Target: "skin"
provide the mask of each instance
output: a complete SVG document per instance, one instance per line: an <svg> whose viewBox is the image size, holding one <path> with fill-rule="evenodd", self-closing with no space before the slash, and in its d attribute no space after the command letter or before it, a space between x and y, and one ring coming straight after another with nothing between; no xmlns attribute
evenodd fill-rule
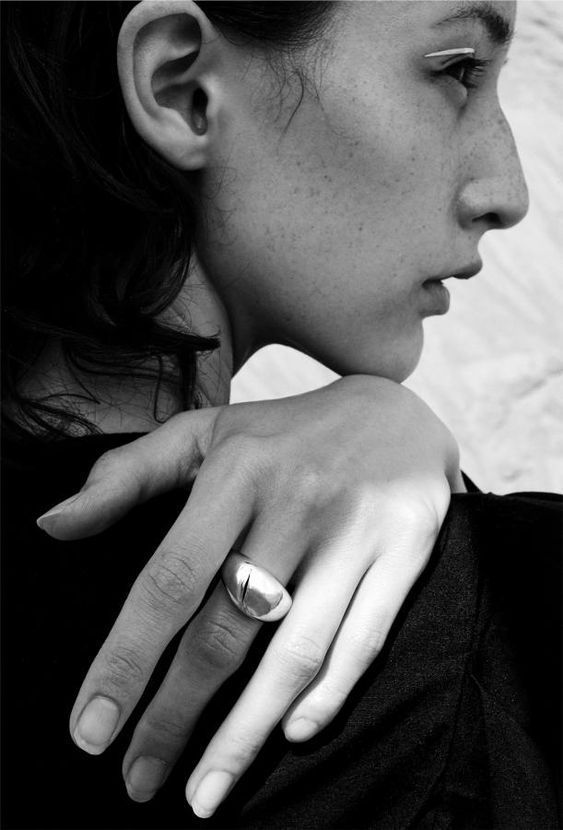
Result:
<svg viewBox="0 0 563 830"><path fill-rule="evenodd" d="M307 76L302 99L295 75L288 73L280 95L280 75L257 54L224 39L190 0L175 3L144 0L129 14L120 34L118 59L123 95L130 118L141 136L171 163L186 171L199 171L204 221L197 243L192 276L169 314L181 321L188 307L193 325L221 332L222 348L201 370L209 401L223 402L230 375L260 346L272 341L292 344L343 374L363 373L401 382L414 369L422 350L424 317L447 310L425 280L478 269L478 242L487 229L511 227L527 210L527 193L515 147L496 95L496 82L507 51L492 42L482 23L475 19L436 25L459 7L456 3L349 3L336 6L324 40L295 58ZM303 688L296 685L273 707L284 641L296 644L295 613L287 616L274 639L274 647L205 752L188 781L187 796L198 816L210 816L249 764L271 730ZM336 572L344 550L372 551L380 543L371 537L374 515L365 516L350 531L345 545L327 545L322 567L315 558L294 602L307 632L322 615L331 568ZM471 91L424 54L458 47L475 48L478 57L492 61ZM133 797L144 800L152 795L150 769L133 782L133 765L151 743L146 717L123 766ZM103 688L104 661L99 656L81 690L71 718L72 731L92 692ZM220 514L228 510L218 492L224 466L206 473ZM255 548L254 562L266 548L265 537L254 531L247 549ZM494 5L511 26L516 10L510 2ZM198 510L188 507L181 531L193 528ZM365 630L370 629L370 591L360 615ZM189 55L196 59L179 76L177 58ZM232 540L223 539L217 547L217 568ZM205 112L195 106L194 89L205 92ZM336 629L350 599L338 595L343 608L333 621ZM220 598L214 596L208 619L219 612ZM398 609L409 585L396 590ZM360 579L373 560L360 561ZM165 705L175 707L172 683ZM109 638L118 643L119 621ZM262 700L268 700L270 713L259 710ZM178 664L170 676L178 687ZM358 582L354 576L348 590L352 595ZM382 583L372 570L373 588ZM320 597L318 586L324 578L325 594ZM300 713L300 698L293 709L293 717ZM347 664L342 677L355 671Z"/></svg>
<svg viewBox="0 0 563 830"><path fill-rule="evenodd" d="M279 101L260 91L261 64L254 62L245 70L243 89L236 87L237 109L226 137L227 151L218 147L218 166L237 171L214 203L222 218L212 222L202 257L232 322L235 367L263 342L286 342L310 354L340 373L363 372L402 381L413 371L423 346L423 318L437 310L422 285L429 278L448 275L478 264L478 243L483 234L492 227L508 227L521 219L527 208L526 189L513 140L496 95L496 80L505 55L503 50L493 50L479 22L462 21L439 32L431 28L455 3L348 3L337 11L329 45L316 59L313 77L296 112L292 95L279 112ZM494 61L481 88L468 93L453 78L432 78L436 65L422 55L461 44ZM500 4L507 19L514 17L512 4Z"/></svg>
<svg viewBox="0 0 563 830"><path fill-rule="evenodd" d="M144 139L177 168L199 172L205 229L199 237L190 280L167 315L180 327L189 312L190 327L205 335L220 332L222 349L200 364L199 377L203 395L210 405L226 403L231 375L260 347L273 341L292 345L342 374L365 373L402 381L415 369L423 346L423 319L446 310L424 286L425 280L479 269L478 243L491 228L508 228L522 219L528 207L527 191L512 135L499 104L495 85L507 51L493 44L479 20L462 20L436 28L435 24L456 9L457 3L394 2L336 4L328 30L321 42L294 58L305 79L304 91L291 69L282 78L259 56L224 39L191 2L142 2L134 9L122 31L118 59L124 97L131 120ZM152 388L135 386L124 391L98 380L95 393L109 402L84 412L106 431L152 428ZM437 72L440 63L423 58L426 53L461 46L476 48L477 57L493 60L476 89L467 91L457 79ZM182 31L184 53L198 57L188 75L161 74L178 48L171 38L180 25L179 8L192 15L193 25ZM47 351L40 374L44 387L72 390L74 384L55 353ZM194 89L202 89L207 97L204 134L195 131ZM500 2L495 7L511 25L515 18L515 4ZM178 403L170 392L161 401L162 413L178 412Z"/></svg>
<svg viewBox="0 0 563 830"><path fill-rule="evenodd" d="M499 104L495 86L507 51L492 43L480 21L463 19L437 28L436 23L455 11L457 3L342 3L324 46L309 55L309 77L298 109L290 78L284 99L271 96L276 83L264 70L263 62L219 41L220 57L209 54L209 143L190 143L190 119L167 123L171 135L153 129L132 95L126 98L141 130L174 163L204 169L203 192L211 194L205 231L198 245L200 277L215 288L230 324L232 361L236 369L258 346L274 341L293 345L341 373L363 372L401 381L413 371L422 350L424 318L438 309L424 282L431 278L479 268L478 243L486 230L509 227L522 219L527 209L527 191L510 130ZM210 815L250 763L279 713L257 729L256 708L271 666L267 659L193 771L187 786L187 798L200 816ZM476 89L467 90L457 78L436 74L436 65L423 57L428 52L468 46L491 63ZM516 12L514 3L498 3L498 11L511 26ZM220 69L229 66L228 78Z"/></svg>

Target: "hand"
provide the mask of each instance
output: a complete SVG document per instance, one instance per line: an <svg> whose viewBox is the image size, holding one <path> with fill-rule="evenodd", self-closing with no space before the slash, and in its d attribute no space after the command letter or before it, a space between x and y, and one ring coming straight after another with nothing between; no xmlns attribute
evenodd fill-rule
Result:
<svg viewBox="0 0 563 830"><path fill-rule="evenodd" d="M106 529L136 503L196 479L186 507L136 581L119 616L83 682L69 721L77 745L92 753L101 753L119 732L137 702L166 644L191 618L230 549L244 533L243 554L285 583L296 573L293 607L277 630L254 676L208 747L188 782L187 796L198 816L210 815L256 755L273 728L282 719L286 738L297 741L310 738L330 722L359 678L376 657L405 598L427 562L449 504L450 491L463 489L455 440L429 408L408 389L384 379L355 376L298 397L178 414L156 431L100 458L81 492L41 524L56 539L80 538ZM201 611L186 629L165 680L138 723L122 767L131 797L147 801L164 781L210 697L243 660L260 624L240 614L219 583Z"/></svg>

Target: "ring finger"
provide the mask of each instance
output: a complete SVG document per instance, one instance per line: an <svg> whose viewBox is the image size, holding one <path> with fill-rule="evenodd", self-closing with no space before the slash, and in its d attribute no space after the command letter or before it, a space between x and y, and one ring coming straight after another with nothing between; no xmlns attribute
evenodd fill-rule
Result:
<svg viewBox="0 0 563 830"><path fill-rule="evenodd" d="M342 561L352 562L351 557L335 547L328 555L326 551L306 569L296 592L292 608L273 638L258 668L238 701L208 746L187 785L187 798L197 816L206 817L211 815L256 756L270 733L300 692L313 680L319 670L363 573L352 567L343 570Z"/></svg>

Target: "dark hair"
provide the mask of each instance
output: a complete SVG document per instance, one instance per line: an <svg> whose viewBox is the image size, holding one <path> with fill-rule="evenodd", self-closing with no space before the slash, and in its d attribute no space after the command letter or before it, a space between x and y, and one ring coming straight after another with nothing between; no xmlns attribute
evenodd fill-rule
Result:
<svg viewBox="0 0 563 830"><path fill-rule="evenodd" d="M170 382L180 391L183 408L196 408L195 379L197 354L217 348L219 340L179 331L156 319L174 299L186 280L197 217L195 176L174 168L141 140L127 117L118 82L115 54L119 28L135 2L27 2L2 2L3 196L3 419L12 429L18 429L11 414L15 409L29 430L52 436L66 433L69 427L97 431L88 421L65 408L66 394L30 398L21 392L21 382L49 341L57 341L72 372L150 377L158 381L153 410L158 419L158 388ZM231 2L199 2L211 22L224 33L272 54L284 55L309 44L323 29L331 2ZM84 387L85 397L96 398Z"/></svg>

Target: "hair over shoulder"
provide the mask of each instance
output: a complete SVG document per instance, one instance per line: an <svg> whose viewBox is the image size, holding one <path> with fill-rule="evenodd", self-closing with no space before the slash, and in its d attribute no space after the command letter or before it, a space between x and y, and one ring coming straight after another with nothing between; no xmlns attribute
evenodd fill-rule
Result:
<svg viewBox="0 0 563 830"><path fill-rule="evenodd" d="M3 268L3 421L15 430L14 409L28 429L49 435L65 433L69 428L96 431L92 425L65 406L65 395L30 397L22 392L22 381L49 341L58 343L70 369L82 373L153 377L160 383L171 382L180 392L183 409L199 406L195 390L197 354L218 348L218 340L168 326L158 317L171 304L187 279L198 215L196 174L178 171L144 142L131 125L122 100L116 64L116 46L120 26L135 2L5 2L0 4L2 21ZM222 33L267 52L283 55L309 44L322 30L330 2L200 2L199 6ZM158 418L158 394L153 405Z"/></svg>

